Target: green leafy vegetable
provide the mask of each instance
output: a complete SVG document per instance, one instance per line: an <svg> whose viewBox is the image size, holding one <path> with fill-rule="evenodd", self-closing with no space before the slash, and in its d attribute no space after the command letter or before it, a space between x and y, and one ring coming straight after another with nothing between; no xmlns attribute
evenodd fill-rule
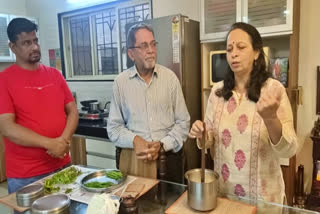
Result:
<svg viewBox="0 0 320 214"><path fill-rule="evenodd" d="M122 172L117 170L113 170L113 171L106 172L106 176L113 179L118 180L123 178L123 174Z"/></svg>
<svg viewBox="0 0 320 214"><path fill-rule="evenodd" d="M111 186L115 184L111 182L90 182L83 185L89 188L106 188Z"/></svg>
<svg viewBox="0 0 320 214"><path fill-rule="evenodd" d="M48 194L54 193L59 191L60 189L60 187L56 185L59 184L69 184L74 182L79 175L81 175L81 170L79 170L75 167L70 167L66 169L55 174L50 178L46 179L44 182L45 193Z"/></svg>
<svg viewBox="0 0 320 214"><path fill-rule="evenodd" d="M72 188L68 188L65 190L65 194L67 194L72 192Z"/></svg>

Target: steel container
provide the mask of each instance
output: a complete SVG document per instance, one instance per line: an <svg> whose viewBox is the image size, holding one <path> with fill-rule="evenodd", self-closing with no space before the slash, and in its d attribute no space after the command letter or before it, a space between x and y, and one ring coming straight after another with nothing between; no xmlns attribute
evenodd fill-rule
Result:
<svg viewBox="0 0 320 214"><path fill-rule="evenodd" d="M219 175L215 172L213 170L205 169L205 181L203 184L201 181L201 169L193 169L191 170L190 170L185 173L185 177L188 181L188 205L192 208L199 211L207 211L216 208L217 204L218 185L218 181Z"/></svg>
<svg viewBox="0 0 320 214"><path fill-rule="evenodd" d="M70 200L69 196L65 194L53 194L38 199L34 201L31 207L31 212L34 214L69 214Z"/></svg>
<svg viewBox="0 0 320 214"><path fill-rule="evenodd" d="M89 109L91 110L89 111L99 111L100 110L99 105L101 103L97 102L93 102L88 105L90 105Z"/></svg>
<svg viewBox="0 0 320 214"><path fill-rule="evenodd" d="M16 192L16 198L18 206L25 207L30 207L35 200L43 196L44 194L44 188L42 184L33 184L31 185L30 185L23 187Z"/></svg>

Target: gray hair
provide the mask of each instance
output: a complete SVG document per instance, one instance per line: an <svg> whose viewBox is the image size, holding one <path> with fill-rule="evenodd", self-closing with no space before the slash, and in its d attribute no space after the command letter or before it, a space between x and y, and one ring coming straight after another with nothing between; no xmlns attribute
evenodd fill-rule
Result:
<svg viewBox="0 0 320 214"><path fill-rule="evenodd" d="M153 35L154 37L154 32L151 26L147 24L143 23L138 23L140 24L136 24L131 27L130 28L128 32L127 39L127 49L129 49L135 46L136 40L135 35L137 31L141 29L145 29L151 32Z"/></svg>

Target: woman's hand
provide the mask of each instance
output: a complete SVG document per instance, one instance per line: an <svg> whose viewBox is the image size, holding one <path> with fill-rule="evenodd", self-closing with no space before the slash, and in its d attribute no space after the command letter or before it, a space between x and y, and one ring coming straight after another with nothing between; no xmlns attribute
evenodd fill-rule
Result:
<svg viewBox="0 0 320 214"><path fill-rule="evenodd" d="M257 110L259 114L263 119L265 122L268 121L276 119L278 119L277 115L277 111L280 105L281 98L281 94L280 89L276 87L272 87L272 89L267 91L263 90L262 89L260 97L257 103Z"/></svg>
<svg viewBox="0 0 320 214"><path fill-rule="evenodd" d="M201 139L203 134L204 128L203 122L199 120L198 120L193 123L189 133L189 137L195 139L193 138L197 138Z"/></svg>
<svg viewBox="0 0 320 214"><path fill-rule="evenodd" d="M261 116L268 131L270 139L273 144L277 144L281 138L282 134L282 125L277 115L277 111L280 105L281 99L281 89L277 87L272 87L271 90L267 91L261 91L261 95L257 103L257 110L260 115Z"/></svg>

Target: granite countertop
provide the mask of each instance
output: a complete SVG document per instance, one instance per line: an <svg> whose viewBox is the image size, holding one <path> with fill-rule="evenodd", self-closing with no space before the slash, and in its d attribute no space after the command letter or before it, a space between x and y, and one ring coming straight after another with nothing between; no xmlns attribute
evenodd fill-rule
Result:
<svg viewBox="0 0 320 214"><path fill-rule="evenodd" d="M80 119L75 134L87 137L97 138L108 139L107 129L107 125L106 120L100 119L102 120L96 120L92 121L90 120L86 120Z"/></svg>

